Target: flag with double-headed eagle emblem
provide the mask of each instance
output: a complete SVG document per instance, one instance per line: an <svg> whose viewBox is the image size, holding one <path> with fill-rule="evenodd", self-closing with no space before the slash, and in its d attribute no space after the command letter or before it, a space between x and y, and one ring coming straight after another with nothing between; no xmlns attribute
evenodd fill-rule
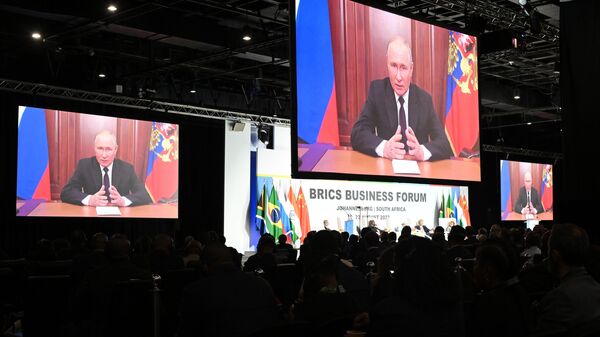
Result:
<svg viewBox="0 0 600 337"><path fill-rule="evenodd" d="M545 211L552 209L553 205L553 192L552 165L546 164L543 169L542 175L541 196L541 200Z"/></svg>
<svg viewBox="0 0 600 337"><path fill-rule="evenodd" d="M477 52L476 39L470 35L449 31L447 91L446 98L445 125L446 133L455 156L459 156L462 150L478 152L479 127L478 106L479 102L478 95Z"/></svg>
<svg viewBox="0 0 600 337"><path fill-rule="evenodd" d="M178 184L178 162L179 136L177 124L154 122L153 121L149 146L148 165L147 167L145 185L147 190L155 203L160 201L167 202L172 202L177 200Z"/></svg>

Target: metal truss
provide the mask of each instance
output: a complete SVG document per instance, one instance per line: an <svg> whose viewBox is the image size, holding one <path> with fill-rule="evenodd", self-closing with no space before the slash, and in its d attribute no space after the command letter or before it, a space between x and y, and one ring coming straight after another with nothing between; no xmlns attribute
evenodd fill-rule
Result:
<svg viewBox="0 0 600 337"><path fill-rule="evenodd" d="M482 150L488 152L493 152L510 154L521 155L529 157L547 158L556 160L565 158L562 153L548 152L519 148L510 147L493 145L486 144L482 144Z"/></svg>
<svg viewBox="0 0 600 337"><path fill-rule="evenodd" d="M186 105L152 100L85 91L54 86L6 79L0 79L0 90L32 95L42 96L87 102L92 103L97 103L143 110L149 110L174 114L239 122L284 126L290 126L290 119L240 113L237 112Z"/></svg>
<svg viewBox="0 0 600 337"><path fill-rule="evenodd" d="M421 0L422 3L426 3L436 8L441 8L459 14L464 14L466 5L470 13L473 12L492 21L490 22L495 25L501 25L508 28L520 29L524 31L530 28L524 23L528 22L528 17L523 13L483 0L473 0L469 1L461 0ZM559 38L559 29L546 23L541 23L541 32L530 35L549 42L556 42ZM405 0L388 0L388 7L409 10L410 10L409 2Z"/></svg>

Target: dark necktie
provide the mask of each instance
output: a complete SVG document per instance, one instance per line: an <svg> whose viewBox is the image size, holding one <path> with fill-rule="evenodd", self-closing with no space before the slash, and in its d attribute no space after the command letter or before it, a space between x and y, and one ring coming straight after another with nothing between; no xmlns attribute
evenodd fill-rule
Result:
<svg viewBox="0 0 600 337"><path fill-rule="evenodd" d="M400 106L398 116L399 124L401 128L402 140L400 141L404 144L404 148L408 153L408 149L406 141L406 133L407 125L404 107L403 108L404 100L404 99L401 95L398 99Z"/></svg>
<svg viewBox="0 0 600 337"><path fill-rule="evenodd" d="M111 201L109 189L110 187L110 183L108 173L109 169L106 167L104 167L103 170L104 172L103 183L105 191L105 196L107 196L107 200L110 204Z"/></svg>
<svg viewBox="0 0 600 337"><path fill-rule="evenodd" d="M528 191L527 192L527 207L529 207L531 202L531 195L530 193L532 192Z"/></svg>

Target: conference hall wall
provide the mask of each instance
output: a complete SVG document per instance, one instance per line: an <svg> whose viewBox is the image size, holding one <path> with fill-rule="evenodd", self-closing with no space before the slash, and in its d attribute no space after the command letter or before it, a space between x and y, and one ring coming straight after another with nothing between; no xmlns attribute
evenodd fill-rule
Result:
<svg viewBox="0 0 600 337"><path fill-rule="evenodd" d="M4 153L5 161L1 168L0 190L5 191L0 214L0 247L14 257L24 256L32 248L38 239L65 237L74 229L82 229L89 235L101 230L109 234L117 232L126 233L133 242L142 235L153 235L160 232L170 233L179 239L188 234L197 235L202 231L211 230L222 231L223 215L223 204L224 122L201 118L137 109L18 94L0 93L1 129L4 134ZM166 198L157 198L157 205L171 200L173 206L178 205L175 218L144 218L139 215L111 217L53 216L33 216L35 212L25 216L16 216L14 207L14 197L17 187L19 105L43 109L61 120L51 125L57 125L64 121L61 134L59 129L48 128L47 139L50 145L56 139L63 139L62 146L52 153L49 166L56 169L49 174L51 184L49 200L58 200L61 189L76 164L76 153L86 156L94 155L92 149L84 149L92 144L83 140L83 133L79 134L76 130L85 130L87 135L93 128L114 126L119 139L118 158L132 162L138 175L145 180L148 166L148 143L153 120L179 125L179 186L176 193ZM69 115L66 111L82 113L84 115ZM80 123L88 118L92 123ZM57 153L64 159L57 160ZM73 118L79 120L79 124L73 122ZM83 142L72 142L78 139Z"/></svg>

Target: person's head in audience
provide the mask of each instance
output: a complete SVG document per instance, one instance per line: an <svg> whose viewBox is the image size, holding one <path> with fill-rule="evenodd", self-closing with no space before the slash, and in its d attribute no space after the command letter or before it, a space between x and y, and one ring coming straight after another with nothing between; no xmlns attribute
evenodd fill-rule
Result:
<svg viewBox="0 0 600 337"><path fill-rule="evenodd" d="M69 241L67 239L63 238L58 238L54 240L53 239L52 243L58 259L61 260L69 259L72 257L71 254L70 250L71 246Z"/></svg>
<svg viewBox="0 0 600 337"><path fill-rule="evenodd" d="M161 253L166 255L170 255L172 251L173 247L173 241L171 237L169 235L160 233L162 234L157 234L154 238L152 244L152 248L153 252L157 253Z"/></svg>
<svg viewBox="0 0 600 337"><path fill-rule="evenodd" d="M444 228L441 226L436 226L434 230L434 233L444 234L445 232Z"/></svg>
<svg viewBox="0 0 600 337"><path fill-rule="evenodd" d="M481 289L485 290L494 288L505 284L517 274L519 269L519 260L515 251L507 244L498 240L489 240L477 249L475 256L475 262L473 271L475 284Z"/></svg>
<svg viewBox="0 0 600 337"><path fill-rule="evenodd" d="M86 235L85 232L79 229L75 229L77 230L72 231L69 237L69 240L72 248L78 250L85 250L86 248L85 246L88 240Z"/></svg>
<svg viewBox="0 0 600 337"><path fill-rule="evenodd" d="M204 270L208 275L218 272L222 271L226 271L237 270L230 250L225 246L217 242L213 242L204 248L202 261Z"/></svg>
<svg viewBox="0 0 600 337"><path fill-rule="evenodd" d="M199 241L195 240L192 239L192 240L188 242L184 249L184 253L186 256L189 255L200 255L202 251L202 246Z"/></svg>
<svg viewBox="0 0 600 337"><path fill-rule="evenodd" d="M405 240L400 240L394 249L394 277L399 295L416 305L422 308L442 306L454 303L459 299L459 290L457 280L453 273L448 261L441 248L430 240L416 236L412 236Z"/></svg>
<svg viewBox="0 0 600 337"><path fill-rule="evenodd" d="M56 259L56 253L53 246L51 241L47 239L43 238L38 240L36 244L36 248L30 258L36 261L50 261Z"/></svg>
<svg viewBox="0 0 600 337"><path fill-rule="evenodd" d="M183 243L183 247L186 247L190 241L195 240L194 236L190 235L187 235L184 239Z"/></svg>
<svg viewBox="0 0 600 337"><path fill-rule="evenodd" d="M465 232L467 239L472 239L474 237L475 233L474 229L471 225L465 227Z"/></svg>
<svg viewBox="0 0 600 337"><path fill-rule="evenodd" d="M450 246L460 245L464 244L464 241L466 236L466 232L464 228L460 226L452 226L448 235L448 242Z"/></svg>
<svg viewBox="0 0 600 337"><path fill-rule="evenodd" d="M258 243L257 246L257 255L259 255L272 254L275 248L275 241L273 236L269 234L263 234L260 238Z"/></svg>
<svg viewBox="0 0 600 337"><path fill-rule="evenodd" d="M350 236L348 240L350 245L356 245L358 243L359 239L358 235L354 234L350 235Z"/></svg>
<svg viewBox="0 0 600 337"><path fill-rule="evenodd" d="M130 241L120 236L116 236L112 235L114 236L107 242L105 250L105 255L112 261L120 261L127 260L129 257Z"/></svg>
<svg viewBox="0 0 600 337"><path fill-rule="evenodd" d="M404 240L410 238L411 236L412 230L410 226L406 225L402 228L399 240Z"/></svg>
<svg viewBox="0 0 600 337"><path fill-rule="evenodd" d="M96 232L92 237L90 241L90 248L95 251L104 251L107 243L108 241L108 236L104 233L100 232Z"/></svg>
<svg viewBox="0 0 600 337"><path fill-rule="evenodd" d="M350 235L347 231L343 231L341 234L342 245L344 245L348 242Z"/></svg>
<svg viewBox="0 0 600 337"><path fill-rule="evenodd" d="M384 231L381 231L380 234L380 241L385 244L387 244L389 239L389 235L388 232Z"/></svg>
<svg viewBox="0 0 600 337"><path fill-rule="evenodd" d="M288 237L284 234L280 234L282 235L279 235L278 240L278 244L281 245L285 245L287 241Z"/></svg>
<svg viewBox="0 0 600 337"><path fill-rule="evenodd" d="M488 236L488 234L487 229L482 227L483 228L479 228L476 237L477 241L481 242L485 242L487 240Z"/></svg>
<svg viewBox="0 0 600 337"><path fill-rule="evenodd" d="M390 233L389 231L388 237L388 241L391 243L395 243L397 239L397 235L396 232L392 231Z"/></svg>
<svg viewBox="0 0 600 337"><path fill-rule="evenodd" d="M365 227L360 230L360 238L364 238L367 233L371 231L372 231L374 230L370 227Z"/></svg>
<svg viewBox="0 0 600 337"><path fill-rule="evenodd" d="M145 235L140 237L135 241L133 251L134 255L139 256L148 256L152 250L153 242L152 238L149 235Z"/></svg>
<svg viewBox="0 0 600 337"><path fill-rule="evenodd" d="M377 233L373 231L368 231L370 232L366 233L365 238L364 237L366 248L374 248L378 247L380 243L380 239L378 234Z"/></svg>
<svg viewBox="0 0 600 337"><path fill-rule="evenodd" d="M551 269L556 276L562 278L572 270L579 267L583 266L589 253L590 245L589 238L586 231L582 228L573 224L555 224L552 229L548 242L548 255L550 259L550 263Z"/></svg>
<svg viewBox="0 0 600 337"><path fill-rule="evenodd" d="M525 238L525 248L538 247L540 246L540 238L537 232L532 231L528 233Z"/></svg>

